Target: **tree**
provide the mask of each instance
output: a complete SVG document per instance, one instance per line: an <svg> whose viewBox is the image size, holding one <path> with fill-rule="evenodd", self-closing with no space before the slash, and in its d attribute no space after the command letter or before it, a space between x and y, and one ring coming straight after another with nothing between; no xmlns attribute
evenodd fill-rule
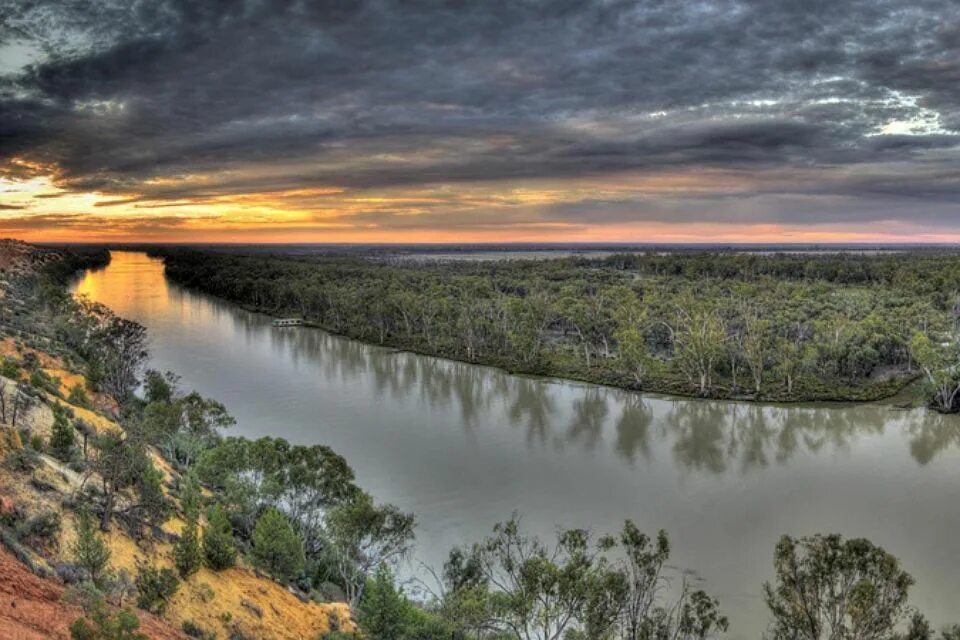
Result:
<svg viewBox="0 0 960 640"><path fill-rule="evenodd" d="M741 355L749 370L753 384L754 392L758 397L761 393L764 373L768 357L767 337L770 327L769 321L759 318L751 312L745 319L745 329L741 345Z"/></svg>
<svg viewBox="0 0 960 640"><path fill-rule="evenodd" d="M798 339L779 338L776 343L776 350L779 361L776 369L786 385L787 394L792 395L797 378L810 364L815 358L815 351L811 346L802 344Z"/></svg>
<svg viewBox="0 0 960 640"><path fill-rule="evenodd" d="M139 374L148 357L146 328L135 322L116 317L111 314L106 317L97 337L98 346L97 350L102 388L121 405L126 404L131 398L139 380Z"/></svg>
<svg viewBox="0 0 960 640"><path fill-rule="evenodd" d="M383 640L400 640L404 637L409 618L409 611L411 607L402 591L395 588L393 574L386 565L381 565L369 581L357 609L357 620L361 629L367 637Z"/></svg>
<svg viewBox="0 0 960 640"><path fill-rule="evenodd" d="M253 547L252 557L255 564L282 581L290 581L304 568L305 558L303 542L292 526L288 518L276 508L269 508L258 520L252 536Z"/></svg>
<svg viewBox="0 0 960 640"><path fill-rule="evenodd" d="M109 548L98 531L93 517L89 510L84 507L78 515L75 531L76 536L71 550L75 562L86 574L89 580L99 589L103 589L110 575L110 564L111 553Z"/></svg>
<svg viewBox="0 0 960 640"><path fill-rule="evenodd" d="M403 513L393 505L376 506L368 494L363 493L347 504L333 509L329 512L327 531L330 553L351 607L355 607L360 600L368 578L382 565L388 565L400 559L411 549L414 535L415 519L412 514Z"/></svg>
<svg viewBox="0 0 960 640"><path fill-rule="evenodd" d="M98 452L91 469L101 476L104 499L100 526L102 531L107 531L119 497L124 492L132 490L139 499L126 507L123 512L128 515L136 516L158 526L167 518L169 505L162 491L160 474L148 456L143 442L115 431L107 431L97 436L95 443Z"/></svg>
<svg viewBox="0 0 960 640"><path fill-rule="evenodd" d="M689 298L678 305L676 315L676 326L672 333L675 349L675 361L680 368L697 387L701 395L705 395L712 387L714 374L717 362L722 355L726 335L723 320L716 310L705 307Z"/></svg>
<svg viewBox="0 0 960 640"><path fill-rule="evenodd" d="M137 606L142 609L159 615L163 613L179 587L179 581L175 573L170 569L166 567L161 568L143 563L138 563L138 571L135 582L138 595Z"/></svg>
<svg viewBox="0 0 960 640"><path fill-rule="evenodd" d="M617 332L616 336L620 349L619 356L624 368L628 371L633 378L637 386L642 386L650 375L657 372L660 367L660 361L649 353L646 344L646 334L637 327L627 327Z"/></svg>
<svg viewBox="0 0 960 640"><path fill-rule="evenodd" d="M187 475L185 485L181 500L184 513L185 525L178 540L173 549L173 555L174 563L183 579L195 573L201 566L203 559L199 536L200 490L194 475Z"/></svg>
<svg viewBox="0 0 960 640"><path fill-rule="evenodd" d="M855 638L859 640L894 640L898 626L908 621L915 628L920 622L907 603L909 589L914 582L911 576L901 568L897 558L865 539L844 539L834 534L795 539L785 535L777 544L774 556L776 583L764 585L764 597L773 618L770 628L771 640L815 640L839 638Z"/></svg>
<svg viewBox="0 0 960 640"><path fill-rule="evenodd" d="M909 349L916 363L921 369L931 390L933 407L937 410L945 413L957 410L960 402L960 343L950 341L940 344L935 344L926 333L916 332L910 341Z"/></svg>
<svg viewBox="0 0 960 640"><path fill-rule="evenodd" d="M74 429L70 424L66 410L59 402L52 406L54 420L51 429L51 433L49 443L51 453L59 459L65 461L69 460L76 446L76 440Z"/></svg>
<svg viewBox="0 0 960 640"><path fill-rule="evenodd" d="M628 588L622 612L622 634L625 640L639 640L653 636L651 626L652 614L655 608L657 595L663 579L662 575L664 564L669 557L670 549L666 533L660 530L655 543L639 530L633 522L628 520L618 538L624 549L627 584Z"/></svg>
<svg viewBox="0 0 960 640"><path fill-rule="evenodd" d="M586 625L588 616L591 622L603 622L603 628L590 628L595 637L603 637L616 623L616 616L607 616L604 623L601 616L591 615L591 607L606 596L595 589L610 585L607 564L598 553L610 547L607 539L594 549L587 531L575 529L559 531L556 548L550 550L535 538L524 535L520 530L518 518L514 519L495 525L493 534L474 549L485 579L493 590L490 594L491 606L499 628L520 640L556 640L569 631Z"/></svg>
<svg viewBox="0 0 960 640"><path fill-rule="evenodd" d="M220 571L235 566L237 551L231 525L223 509L219 504L215 504L208 513L207 524L203 531L202 544L203 555L206 565L216 571Z"/></svg>

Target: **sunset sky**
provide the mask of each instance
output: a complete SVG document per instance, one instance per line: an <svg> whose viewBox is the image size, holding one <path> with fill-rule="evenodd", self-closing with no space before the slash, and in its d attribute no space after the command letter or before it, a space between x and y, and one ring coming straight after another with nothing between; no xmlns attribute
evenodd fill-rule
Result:
<svg viewBox="0 0 960 640"><path fill-rule="evenodd" d="M49 241L412 242L556 241L691 242L960 242L960 4L953 0L535 0L452 2L417 0L0 0L0 236Z"/></svg>

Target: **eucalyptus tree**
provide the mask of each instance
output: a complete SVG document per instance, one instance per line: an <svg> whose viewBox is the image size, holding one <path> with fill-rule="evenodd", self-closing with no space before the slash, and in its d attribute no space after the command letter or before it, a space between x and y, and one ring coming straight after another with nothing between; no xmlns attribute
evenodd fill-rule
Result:
<svg viewBox="0 0 960 640"><path fill-rule="evenodd" d="M764 584L764 598L772 616L768 634L769 640L828 640L843 638L862 640L896 640L900 638L925 638L930 632L924 621L908 603L908 594L915 581L901 566L897 558L865 539L844 539L835 534L814 536L797 539L787 536L781 537L774 554L775 582Z"/></svg>
<svg viewBox="0 0 960 640"><path fill-rule="evenodd" d="M935 342L926 333L916 332L910 342L910 350L917 365L923 372L932 395L932 406L943 413L957 411L960 400L960 341L945 338L942 342Z"/></svg>

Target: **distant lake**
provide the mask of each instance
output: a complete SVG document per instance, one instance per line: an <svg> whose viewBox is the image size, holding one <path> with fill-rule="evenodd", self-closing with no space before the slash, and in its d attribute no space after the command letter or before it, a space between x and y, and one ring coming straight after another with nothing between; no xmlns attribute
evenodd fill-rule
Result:
<svg viewBox="0 0 960 640"><path fill-rule="evenodd" d="M732 621L730 639L757 640L768 616L760 595L763 581L772 579L772 553L780 534L838 533L867 537L898 556L917 582L911 601L937 625L960 620L960 556L955 548L960 518L960 419L922 410L901 410L888 406L777 406L653 397L591 385L511 375L498 370L369 346L309 328L271 328L270 319L165 280L162 262L134 252L115 252L109 267L84 274L73 289L150 329L152 367L181 374L184 387L223 401L239 422L232 433L249 437L280 436L298 444L326 443L348 459L361 485L379 499L415 512L419 520L417 559L440 568L450 547L479 540L515 510L522 514L525 528L549 539L558 525L589 528L598 533L614 531L629 517L650 534L667 529L673 549L671 564L696 571Z"/></svg>

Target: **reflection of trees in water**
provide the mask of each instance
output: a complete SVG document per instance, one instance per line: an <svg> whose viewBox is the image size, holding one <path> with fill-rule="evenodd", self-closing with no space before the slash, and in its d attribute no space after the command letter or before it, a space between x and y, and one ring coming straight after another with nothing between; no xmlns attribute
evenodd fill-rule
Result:
<svg viewBox="0 0 960 640"><path fill-rule="evenodd" d="M919 421L913 421L906 427L911 436L910 447L911 456L921 465L925 465L943 450L953 446L960 446L960 416L935 414L931 414L930 419Z"/></svg>
<svg viewBox="0 0 960 640"><path fill-rule="evenodd" d="M674 402L666 416L669 433L675 438L673 449L675 459L686 468L720 473L725 470L729 451L725 445L729 435L729 425L725 423L729 416L729 412L719 411L715 404L705 401Z"/></svg>
<svg viewBox="0 0 960 640"><path fill-rule="evenodd" d="M646 462L650 460L650 446L651 428L654 423L654 415L649 403L644 400L643 396L633 393L624 393L623 398L623 409L616 423L616 450L632 464L636 462L638 452Z"/></svg>
<svg viewBox="0 0 960 640"><path fill-rule="evenodd" d="M527 442L545 444L550 431L550 426L556 412L554 400L547 391L547 385L533 379L519 377L511 380L506 376L498 376L500 384L495 385L498 393L507 394L507 416L512 424L525 424L527 433Z"/></svg>
<svg viewBox="0 0 960 640"><path fill-rule="evenodd" d="M608 413L607 390L600 387L588 387L583 391L583 395L573 400L573 417L568 427L565 440L571 443L578 444L589 450L593 450L601 437Z"/></svg>
<svg viewBox="0 0 960 640"><path fill-rule="evenodd" d="M269 331L272 346L311 363L327 380L353 381L362 376L370 376L376 393L404 400L414 395L433 408L457 407L464 427L472 430L483 415L503 405L505 421L525 429L527 445L544 446L553 437L591 451L601 442L608 423L614 431L613 449L628 462L650 461L654 443L671 443L674 461L686 469L722 474L733 468L746 472L784 463L797 454L849 449L857 437L883 434L886 424L911 434L910 453L919 464L926 464L947 447L960 446L960 418L923 411L897 411L885 406L835 407L782 407L696 400L651 400L634 393L584 385L576 387L577 394L569 406L570 416L566 429L556 428L561 417L554 391L559 387L537 379L510 375L491 369L452 361L378 349L318 330ZM263 320L247 314L234 314L249 339L264 328ZM619 413L611 408L620 405Z"/></svg>
<svg viewBox="0 0 960 640"><path fill-rule="evenodd" d="M827 447L834 450L848 449L853 438L861 435L883 433L884 415L880 407L862 407L853 409L792 407L774 407L723 402L692 401L672 403L666 420L675 439L673 447L675 459L687 468L720 473L735 465L742 471L767 468L772 460L782 464L801 451L816 453Z"/></svg>

